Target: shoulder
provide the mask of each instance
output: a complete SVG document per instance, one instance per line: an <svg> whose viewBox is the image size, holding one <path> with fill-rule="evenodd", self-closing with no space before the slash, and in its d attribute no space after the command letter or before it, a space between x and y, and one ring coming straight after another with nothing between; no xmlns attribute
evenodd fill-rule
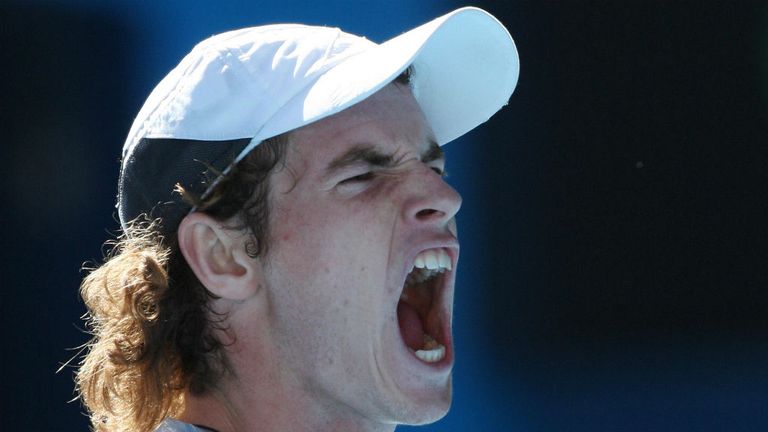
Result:
<svg viewBox="0 0 768 432"><path fill-rule="evenodd" d="M200 429L193 425L176 420L172 419L165 419L155 430L155 432L200 432Z"/></svg>

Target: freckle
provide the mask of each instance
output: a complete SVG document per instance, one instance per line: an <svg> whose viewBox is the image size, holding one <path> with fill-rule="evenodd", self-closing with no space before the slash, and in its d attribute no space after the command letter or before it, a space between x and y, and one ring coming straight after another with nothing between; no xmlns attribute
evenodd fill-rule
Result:
<svg viewBox="0 0 768 432"><path fill-rule="evenodd" d="M329 267L325 266L327 267L324 267L324 271L326 274L330 274L330 270Z"/></svg>
<svg viewBox="0 0 768 432"><path fill-rule="evenodd" d="M349 300L347 299L346 298L343 302L343 306L346 307L349 305Z"/></svg>

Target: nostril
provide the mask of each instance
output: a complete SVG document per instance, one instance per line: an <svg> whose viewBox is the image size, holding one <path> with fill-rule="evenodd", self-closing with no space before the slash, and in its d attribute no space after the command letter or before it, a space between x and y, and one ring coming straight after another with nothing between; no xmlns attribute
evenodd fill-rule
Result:
<svg viewBox="0 0 768 432"><path fill-rule="evenodd" d="M433 215L437 213L441 213L437 210L433 209L423 209L419 211L418 211L416 215L416 218L420 220L426 219Z"/></svg>

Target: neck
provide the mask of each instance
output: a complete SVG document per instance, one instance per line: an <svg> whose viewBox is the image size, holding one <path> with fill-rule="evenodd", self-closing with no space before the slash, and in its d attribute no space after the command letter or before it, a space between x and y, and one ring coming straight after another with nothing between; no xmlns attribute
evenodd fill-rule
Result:
<svg viewBox="0 0 768 432"><path fill-rule="evenodd" d="M238 336L225 349L233 373L226 373L214 390L204 395L185 394L185 407L179 420L213 429L219 432L284 431L315 431L319 430L389 432L394 431L395 425L371 421L345 405L326 400L306 388L306 384L284 365L269 337L257 336L235 324L233 328ZM267 323L260 327L254 326L263 330L269 327Z"/></svg>
<svg viewBox="0 0 768 432"><path fill-rule="evenodd" d="M188 392L185 396L185 408L179 420L198 425L221 432L272 431L315 431L319 430L350 431L389 432L394 431L395 425L378 424L333 412L332 410L322 410L300 398L289 397L282 391L276 388L265 388L248 391L239 384L236 391L218 391L204 395L193 395Z"/></svg>

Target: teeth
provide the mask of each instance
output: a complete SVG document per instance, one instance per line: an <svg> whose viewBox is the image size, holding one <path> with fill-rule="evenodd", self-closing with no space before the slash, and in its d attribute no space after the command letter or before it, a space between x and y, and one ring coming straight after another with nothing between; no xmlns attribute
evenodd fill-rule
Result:
<svg viewBox="0 0 768 432"><path fill-rule="evenodd" d="M441 360L445 357L445 347L438 342L428 334L424 334L424 349L415 351L415 355L420 359L426 362L431 363L437 362Z"/></svg>
<svg viewBox="0 0 768 432"><path fill-rule="evenodd" d="M447 253L443 248L438 249L433 249L421 252L415 259L406 282L407 284L420 283L430 279L447 270L452 270L451 260Z"/></svg>
<svg viewBox="0 0 768 432"><path fill-rule="evenodd" d="M451 270L452 268L451 260L447 253L441 249L440 252L441 252L438 256L439 262L439 266L448 270Z"/></svg>
<svg viewBox="0 0 768 432"><path fill-rule="evenodd" d="M447 253L444 249L440 248L441 249L432 249L421 252L414 260L413 268L424 268L432 270L436 270L443 269L452 270L451 260Z"/></svg>
<svg viewBox="0 0 768 432"><path fill-rule="evenodd" d="M432 363L437 362L441 360L445 357L445 347L437 342L437 347L430 349L419 350L415 351L415 355L420 359L425 362Z"/></svg>
<svg viewBox="0 0 768 432"><path fill-rule="evenodd" d="M432 250L431 250L424 252L426 265L428 269L438 269L438 261L437 254Z"/></svg>

